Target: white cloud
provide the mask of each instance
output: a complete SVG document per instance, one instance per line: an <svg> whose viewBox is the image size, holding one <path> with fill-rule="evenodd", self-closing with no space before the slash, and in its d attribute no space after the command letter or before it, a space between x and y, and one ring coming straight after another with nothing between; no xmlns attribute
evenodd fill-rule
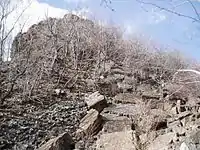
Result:
<svg viewBox="0 0 200 150"><path fill-rule="evenodd" d="M53 17L60 18L64 16L66 14L70 12L75 14L85 16L89 13L89 9L85 8L79 9L81 10L71 11L67 10L53 7L49 5L46 3L40 3L36 0L30 0L32 1L26 0L22 0L22 2L19 2L19 0L18 1L18 5L15 10L9 17L7 23L8 21L8 27L10 28L12 27L14 22L16 21L18 17L27 6L27 8L23 13L16 25L15 29L14 34L17 34L15 33L20 31L19 30L24 23L25 23L25 25L23 31L27 31L27 30L31 25L35 24L44 19L47 17Z"/></svg>
<svg viewBox="0 0 200 150"><path fill-rule="evenodd" d="M46 3L41 3L36 0L13 0L11 4L12 6L16 8L9 16L6 22L7 29L8 31L14 26L13 32L11 34L13 38L22 28L23 26L23 31L27 31L30 26L37 23L42 20L43 20L47 17L51 17L62 18L65 14L70 13L71 13L75 14L84 18L88 17L87 16L90 12L88 8L83 8L79 10L75 10L71 11L64 9L57 8L53 7ZM24 12L22 11L25 10ZM22 14L21 16L19 15ZM19 21L18 19L19 17Z"/></svg>

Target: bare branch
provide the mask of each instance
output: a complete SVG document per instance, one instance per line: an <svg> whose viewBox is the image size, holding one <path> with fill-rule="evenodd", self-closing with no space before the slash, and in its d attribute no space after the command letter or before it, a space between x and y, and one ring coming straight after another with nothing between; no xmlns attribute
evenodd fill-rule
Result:
<svg viewBox="0 0 200 150"><path fill-rule="evenodd" d="M178 16L187 18L193 20L195 22L196 22L200 23L200 19L198 14L198 18L197 18L184 14L178 12L170 9L168 8L162 7L154 3L148 2L146 2L142 0L135 0L138 2L144 4L153 6L161 10L163 10L170 13L174 14ZM193 7L193 8L195 11L197 15L198 13L196 9L192 3L191 3Z"/></svg>

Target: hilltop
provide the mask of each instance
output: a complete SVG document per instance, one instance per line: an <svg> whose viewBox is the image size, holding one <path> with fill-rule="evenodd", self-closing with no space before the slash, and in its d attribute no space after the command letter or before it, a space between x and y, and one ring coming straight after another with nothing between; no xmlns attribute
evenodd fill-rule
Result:
<svg viewBox="0 0 200 150"><path fill-rule="evenodd" d="M12 45L11 57L11 61L2 63L0 73L1 78L0 85L1 102L0 109L0 149L6 150L11 149L18 149L22 150L31 149L49 150L66 149L104 149L113 150L116 146L120 149L135 150L157 150L166 149L184 150L184 148L198 149L200 144L199 135L199 97L200 95L197 82L199 77L188 72L178 72L182 69L199 69L193 66L176 51L168 52L153 49L149 47L143 42L137 39L124 39L123 34L117 27L102 26L90 20L81 18L72 14L67 14L62 19L52 18L48 18L30 27L27 32L19 33L15 38Z"/></svg>

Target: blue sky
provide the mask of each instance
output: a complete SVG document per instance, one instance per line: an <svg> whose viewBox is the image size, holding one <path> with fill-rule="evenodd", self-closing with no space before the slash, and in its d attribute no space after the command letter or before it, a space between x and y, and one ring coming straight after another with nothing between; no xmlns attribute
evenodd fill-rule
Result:
<svg viewBox="0 0 200 150"><path fill-rule="evenodd" d="M47 3L54 7L70 10L77 10L81 8L85 8L89 10L89 15L91 18L103 21L120 26L125 29L127 33L132 34L139 35L143 35L147 39L149 38L156 42L179 50L183 52L186 56L196 58L200 61L200 23L196 23L189 19L177 16L167 12L159 10L154 7L150 5L142 5L134 0L113 0L111 7L115 9L115 11L112 11L104 5L99 5L101 4L100 0L39 0L37 1ZM193 10L190 3L183 3L183 0L174 0L173 6L181 4L181 5L176 7L175 11L194 17L197 17ZM171 8L171 5L167 2L172 0L163 0L161 3L155 3L162 7ZM193 0L194 5L200 13L200 2L197 0ZM146 2L159 2L156 0L149 0Z"/></svg>

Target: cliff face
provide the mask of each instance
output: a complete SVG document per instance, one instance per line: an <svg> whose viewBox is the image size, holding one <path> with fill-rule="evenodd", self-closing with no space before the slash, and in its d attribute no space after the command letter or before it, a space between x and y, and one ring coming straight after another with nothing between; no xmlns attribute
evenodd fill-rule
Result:
<svg viewBox="0 0 200 150"><path fill-rule="evenodd" d="M83 19L71 14L67 14L62 19L48 18L47 20L43 21L36 25L33 25L26 33L20 34L16 37L13 44L13 48L12 57L15 56L13 59L14 65L18 65L19 70L26 68L26 82L23 78L20 84L27 87L25 88L29 91L35 89L36 91L40 85L39 81L48 81L48 85L44 85L44 82L42 84L43 87L48 86L48 91L56 87L64 88L68 87L71 88L78 79L76 78L87 78L88 74L87 72L99 66L96 65L109 57L109 50L115 49L112 42L117 39L113 34L105 31L107 30L102 28L91 21Z"/></svg>

